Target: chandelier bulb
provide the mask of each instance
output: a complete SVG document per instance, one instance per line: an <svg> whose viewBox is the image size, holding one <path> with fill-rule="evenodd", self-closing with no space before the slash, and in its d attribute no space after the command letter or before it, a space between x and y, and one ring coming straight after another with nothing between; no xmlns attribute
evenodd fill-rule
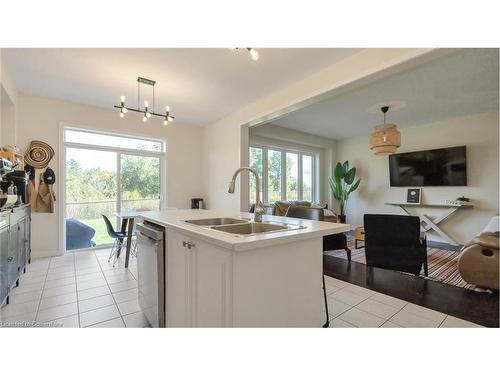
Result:
<svg viewBox="0 0 500 375"><path fill-rule="evenodd" d="M129 110L135 112L142 113L142 120L144 124L151 118L155 116L160 117L164 124L166 126L175 119L170 114L170 106L165 104L165 111L163 114L155 112L155 94L154 87L156 82L152 80L141 77L138 77L137 81L138 89L137 107L133 106L126 106L125 102L126 98L125 95L120 95L120 105L114 105L113 107L118 109L120 118L124 118ZM152 108L150 108L150 104L149 100L144 100L141 96L141 84L152 86ZM143 103L143 107L141 107L141 102ZM251 53L254 55L256 53Z"/></svg>

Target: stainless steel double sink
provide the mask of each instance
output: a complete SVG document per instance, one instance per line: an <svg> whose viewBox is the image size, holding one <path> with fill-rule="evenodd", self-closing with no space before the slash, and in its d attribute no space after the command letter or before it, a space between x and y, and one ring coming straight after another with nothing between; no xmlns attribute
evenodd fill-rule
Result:
<svg viewBox="0 0 500 375"><path fill-rule="evenodd" d="M258 234L304 229L304 226L274 222L254 222L249 219L237 218L239 219L231 218L211 218L207 219L185 220L186 223L207 227L211 229L240 236L248 236Z"/></svg>

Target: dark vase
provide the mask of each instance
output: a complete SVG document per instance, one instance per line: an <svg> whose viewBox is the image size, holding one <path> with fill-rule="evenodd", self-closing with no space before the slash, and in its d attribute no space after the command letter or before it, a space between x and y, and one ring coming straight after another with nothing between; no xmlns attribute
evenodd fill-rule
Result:
<svg viewBox="0 0 500 375"><path fill-rule="evenodd" d="M346 223L346 215L338 215L339 222L342 223Z"/></svg>

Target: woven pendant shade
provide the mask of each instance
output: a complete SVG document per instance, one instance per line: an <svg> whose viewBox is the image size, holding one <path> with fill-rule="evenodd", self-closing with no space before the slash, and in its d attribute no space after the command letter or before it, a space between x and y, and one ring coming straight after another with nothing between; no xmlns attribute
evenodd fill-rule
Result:
<svg viewBox="0 0 500 375"><path fill-rule="evenodd" d="M389 155L395 153L397 149L401 143L401 137L400 133L395 124L382 124L377 126L376 126L370 137L370 148L374 151L375 155Z"/></svg>
<svg viewBox="0 0 500 375"><path fill-rule="evenodd" d="M386 124L386 114L390 108L387 106L381 108L381 110L384 115L384 123L379 125L375 126L374 130L371 135L370 140L370 149L373 150L375 155L381 155L379 156L394 154L401 143L401 136L399 130L395 124Z"/></svg>

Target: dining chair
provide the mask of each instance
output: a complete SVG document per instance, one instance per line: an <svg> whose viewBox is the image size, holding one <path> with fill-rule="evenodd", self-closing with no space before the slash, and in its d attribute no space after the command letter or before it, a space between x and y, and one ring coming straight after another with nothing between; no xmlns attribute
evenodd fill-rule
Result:
<svg viewBox="0 0 500 375"><path fill-rule="evenodd" d="M113 239L113 245L110 254L108 258L108 262L112 261L113 268L114 267L117 259L120 255L121 250L124 240L128 237L126 233L119 231L115 231L114 227L106 215L102 215L105 223L107 232L109 236ZM135 248L134 251L135 253Z"/></svg>

